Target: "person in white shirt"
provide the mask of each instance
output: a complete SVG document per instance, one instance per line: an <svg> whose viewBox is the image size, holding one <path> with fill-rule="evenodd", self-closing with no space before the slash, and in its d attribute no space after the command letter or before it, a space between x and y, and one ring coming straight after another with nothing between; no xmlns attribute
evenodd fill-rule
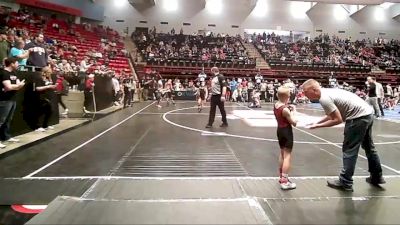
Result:
<svg viewBox="0 0 400 225"><path fill-rule="evenodd" d="M112 78L113 90L114 97L113 101L114 99L114 103L117 107L118 106L120 105L119 101L120 85L118 80L115 76L115 73Z"/></svg>
<svg viewBox="0 0 400 225"><path fill-rule="evenodd" d="M79 90L83 91L85 88L85 83L86 73L88 69L89 67L90 69L91 64L87 64L89 58L85 56L83 60L80 62L79 73L79 77L80 81Z"/></svg>
<svg viewBox="0 0 400 225"><path fill-rule="evenodd" d="M376 90L377 94L378 102L379 109L381 113L381 116L384 116L384 111L382 106L384 98L384 89L381 83L377 82L376 79L377 78L373 78L374 82L375 80Z"/></svg>
<svg viewBox="0 0 400 225"><path fill-rule="evenodd" d="M328 186L334 188L346 191L353 191L353 177L359 152L360 145L365 150L365 154L368 159L368 165L370 177L366 178L366 182L370 183L371 185L378 186L385 183L382 173L382 168L379 156L375 147L372 134L374 119L374 110L362 99L353 93L345 90L329 88L322 88L316 80L310 79L305 82L302 86L305 96L312 101L318 100L325 112L326 116L316 123L309 125L309 129L314 129L326 127L331 127L345 122L344 135L344 139L342 147L343 157L343 168L340 173L338 180L328 180Z"/></svg>

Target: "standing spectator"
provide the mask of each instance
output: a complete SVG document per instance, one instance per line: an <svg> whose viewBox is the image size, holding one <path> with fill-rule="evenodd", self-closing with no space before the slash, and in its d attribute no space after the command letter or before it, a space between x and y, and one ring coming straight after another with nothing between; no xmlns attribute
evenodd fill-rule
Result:
<svg viewBox="0 0 400 225"><path fill-rule="evenodd" d="M133 103L135 100L135 96L137 88L137 83L136 79L132 78L131 91L131 103L133 107Z"/></svg>
<svg viewBox="0 0 400 225"><path fill-rule="evenodd" d="M386 97L391 98L393 97L393 90L390 84L387 84L386 87Z"/></svg>
<svg viewBox="0 0 400 225"><path fill-rule="evenodd" d="M132 91L132 79L130 77L126 77L123 81L124 97L123 104L123 108L126 108L127 106L131 106L132 96L131 89Z"/></svg>
<svg viewBox="0 0 400 225"><path fill-rule="evenodd" d="M229 84L232 95L234 95L232 94L236 91L238 83L235 79L236 78L232 78L232 79Z"/></svg>
<svg viewBox="0 0 400 225"><path fill-rule="evenodd" d="M381 83L377 82L376 79L377 78L373 78L374 81L376 86L377 98L379 108L381 115L381 116L385 116L384 113L382 105L383 104L384 96L384 89Z"/></svg>
<svg viewBox="0 0 400 225"><path fill-rule="evenodd" d="M374 80L372 77L368 77L367 79L368 87L368 97L367 102L373 107L375 116L378 117L380 117L380 110L379 110L377 94L375 81Z"/></svg>
<svg viewBox="0 0 400 225"><path fill-rule="evenodd" d="M16 107L16 94L17 90L21 89L25 84L24 80L20 82L18 78L16 77L15 72L18 68L18 62L16 58L6 58L4 61L5 68L0 72L0 80L1 78L0 88L0 139L3 143L5 141L14 142L18 142L19 140L11 137L10 133L9 135L10 126ZM1 143L0 144L0 148L4 148L7 146Z"/></svg>
<svg viewBox="0 0 400 225"><path fill-rule="evenodd" d="M266 95L267 91L267 85L268 85L266 81L264 79L261 84L260 91L261 92L261 96L260 100L264 100L266 103L267 99Z"/></svg>
<svg viewBox="0 0 400 225"><path fill-rule="evenodd" d="M88 64L89 57L85 56L84 57L80 63L79 72L79 77L80 81L79 90L84 90L85 88L85 80L87 71L91 66L91 64Z"/></svg>
<svg viewBox="0 0 400 225"><path fill-rule="evenodd" d="M213 67L212 69L211 67L211 73L215 75L214 76L211 81L211 88L210 92L211 98L209 120L207 125L206 128L211 128L213 124L215 117L216 109L217 105L222 115L222 123L219 127L228 127L228 126L225 109L224 106L226 91L226 82L224 76L219 73L219 69L217 67Z"/></svg>
<svg viewBox="0 0 400 225"><path fill-rule="evenodd" d="M51 79L52 71L50 67L44 67L41 72L41 76L38 76L33 79L33 84L35 100L35 107L32 113L31 118L29 122L31 129L40 132L44 132L47 130L51 130L55 128L48 125L51 116L53 112L50 97L49 98L50 91L54 91L57 86L53 84ZM42 125L39 125L39 120L41 116L45 116L43 120Z"/></svg>
<svg viewBox="0 0 400 225"><path fill-rule="evenodd" d="M255 85L250 77L249 79L248 77L247 89L248 93L247 91L247 102L250 102L252 98L253 90Z"/></svg>
<svg viewBox="0 0 400 225"><path fill-rule="evenodd" d="M88 75L88 78L85 83L84 94L84 105L83 110L85 114L89 113L91 112L87 110L89 107L93 98L93 93L95 84L94 83L94 76L95 75L92 74Z"/></svg>
<svg viewBox="0 0 400 225"><path fill-rule="evenodd" d="M43 34L38 34L33 42L30 43L25 45L26 50L32 49L34 50L30 50L30 52L28 60L28 65L41 68L46 67L48 64L48 53L44 44L44 38Z"/></svg>
<svg viewBox="0 0 400 225"><path fill-rule="evenodd" d="M9 51L10 50L9 45L7 41L7 34L6 30L1 30L0 33L0 65L3 65L3 60L8 57Z"/></svg>
<svg viewBox="0 0 400 225"><path fill-rule="evenodd" d="M68 109L62 100L62 96L67 96L69 91L69 85L68 81L64 78L64 75L59 73L57 76L56 86L56 91L58 104L60 104L64 110L65 111L61 114L63 115L67 115L69 110Z"/></svg>
<svg viewBox="0 0 400 225"><path fill-rule="evenodd" d="M31 51L33 51L33 48L26 50L24 50L25 44L25 42L21 40L19 40L16 42L16 46L11 49L10 54L11 57L15 57L18 58L18 63L20 67L21 68L25 67L27 63L27 58L28 60Z"/></svg>
<svg viewBox="0 0 400 225"><path fill-rule="evenodd" d="M118 80L115 76L115 75L114 73L112 77L113 91L113 100L115 105L118 106L120 105L119 101L120 97L120 84Z"/></svg>
<svg viewBox="0 0 400 225"><path fill-rule="evenodd" d="M321 88L319 84L316 80L310 79L305 82L302 87L307 98L313 101L318 100L325 112L326 116L317 123L313 124L308 128L312 129L330 127L340 124L345 121L344 139L342 148L343 154L343 167L338 180L328 181L328 186L334 188L346 191L353 191L353 177L358 156L360 144L365 151L368 161L370 176L365 180L369 183L376 186L385 183L382 174L382 170L380 160L373 141L372 131L374 122L373 111L369 105L355 94L341 89Z"/></svg>

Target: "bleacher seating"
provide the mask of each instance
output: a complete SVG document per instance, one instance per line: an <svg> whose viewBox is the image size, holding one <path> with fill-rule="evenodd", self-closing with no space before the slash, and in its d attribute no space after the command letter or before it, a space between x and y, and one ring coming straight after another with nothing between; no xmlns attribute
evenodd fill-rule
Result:
<svg viewBox="0 0 400 225"><path fill-rule="evenodd" d="M215 66L223 68L242 68L255 69L255 62L253 59L249 58L244 47L238 38L234 37L220 37L192 35L149 34L134 34L134 40L138 48L148 65L175 67L211 67ZM142 35L146 35L146 37L143 41Z"/></svg>
<svg viewBox="0 0 400 225"><path fill-rule="evenodd" d="M79 36L74 36L65 32L64 33L52 28L51 24L55 23L59 24L59 29L65 31L69 30L65 21L59 20L53 20L51 19L43 29L39 27L30 23L24 23L17 20L13 21L12 26L18 28L23 28L29 31L32 36L41 32L45 35L45 40L54 40L76 46L78 53L77 57L73 60L78 63L80 62L89 50L100 51L101 39L104 35L94 32L86 30L84 26L79 24L75 24L70 27L74 33ZM128 59L121 51L124 47L123 43L117 42L115 47L117 54L111 59L107 59L107 57L100 58L96 60L97 65L103 65L107 62L109 69L114 70L116 74L120 74L122 70L130 74L131 70ZM106 37L112 39L112 35L107 34Z"/></svg>

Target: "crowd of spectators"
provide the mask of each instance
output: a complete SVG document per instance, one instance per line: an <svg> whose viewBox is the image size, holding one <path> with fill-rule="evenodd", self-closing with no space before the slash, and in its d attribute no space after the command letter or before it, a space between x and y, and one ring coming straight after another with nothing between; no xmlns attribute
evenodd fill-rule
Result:
<svg viewBox="0 0 400 225"><path fill-rule="evenodd" d="M17 13L3 7L0 7L0 63L7 59L14 58L18 60L18 66L17 71L43 71L43 69L53 72L53 79L48 78L52 84L53 91L57 93L59 103L64 109L63 115L68 114L68 109L62 101L61 96L66 94L71 87L85 92L85 105L83 112L88 112L87 109L91 102L95 76L109 77L110 84L113 77L124 76L120 79L133 79L129 66L127 56L127 52L123 47L123 40L118 33L110 28L88 23L76 24L70 18L66 19L60 19L55 15L39 15L27 9L20 9ZM118 91L114 90L114 99ZM2 62L0 66L4 66Z"/></svg>
<svg viewBox="0 0 400 225"><path fill-rule="evenodd" d="M352 40L352 38L342 39L336 36L329 36L328 34L320 35L311 40L307 38L303 40L293 41L288 41L284 42L280 36L273 33L269 34L264 33L260 34L247 35L246 41L251 41L264 57L269 61L274 61L313 64L346 65L356 64L366 66L384 69L393 66L400 65L400 40L388 40L380 38L373 40L369 39L357 40Z"/></svg>
<svg viewBox="0 0 400 225"><path fill-rule="evenodd" d="M184 35L182 29L178 35L173 28L168 34L156 33L156 28L154 28L149 32L134 33L132 36L142 55L148 62L165 62L170 59L192 60L204 63L221 61L219 62L230 62L234 64L240 64L238 63L255 65L254 60L250 58L246 50L242 44L239 37L229 36L230 35L223 36L220 34L215 34L211 32L209 35L191 34L193 35Z"/></svg>
<svg viewBox="0 0 400 225"><path fill-rule="evenodd" d="M98 25L93 25L89 23L80 24L76 24L70 19L58 19L54 14L49 17L31 12L26 9L21 9L17 12L12 12L0 7L0 23L3 27L0 32L0 61L9 56L18 57L21 71L27 66L31 66L41 68L47 65L51 67L52 71L65 73L76 77L78 73L85 71L86 75L93 73L102 75L115 73L113 72L121 73L121 70L117 70L114 67L115 62L119 59L127 57L127 51L121 47L123 45L123 41L116 31L109 28ZM87 62L87 66L82 66L83 61ZM127 59L124 63L128 64Z"/></svg>

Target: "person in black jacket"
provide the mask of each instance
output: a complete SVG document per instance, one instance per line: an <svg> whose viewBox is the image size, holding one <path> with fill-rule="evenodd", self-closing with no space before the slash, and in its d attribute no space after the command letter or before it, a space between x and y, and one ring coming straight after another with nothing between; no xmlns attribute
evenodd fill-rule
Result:
<svg viewBox="0 0 400 225"><path fill-rule="evenodd" d="M35 40L26 45L25 46L25 50L27 50L32 49L29 56L28 61L28 65L41 68L46 67L48 64L48 53L44 44L44 38L43 34L38 34L35 39Z"/></svg>

